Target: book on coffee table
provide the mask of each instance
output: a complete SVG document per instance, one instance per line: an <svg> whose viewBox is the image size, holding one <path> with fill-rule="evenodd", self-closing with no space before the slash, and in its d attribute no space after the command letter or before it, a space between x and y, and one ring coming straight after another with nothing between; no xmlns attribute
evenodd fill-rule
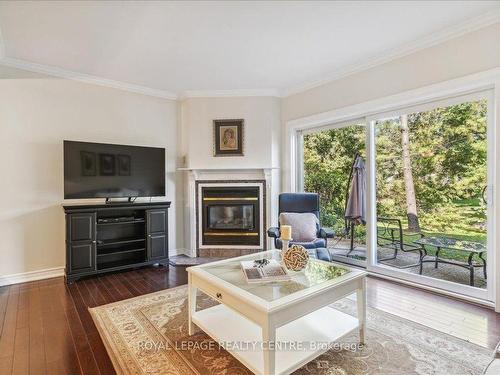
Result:
<svg viewBox="0 0 500 375"><path fill-rule="evenodd" d="M285 281L290 279L290 275L288 275L286 268L279 263L275 259L270 259L267 264L259 264L254 261L241 261L241 267L244 274L247 282L250 283L268 282Z"/></svg>

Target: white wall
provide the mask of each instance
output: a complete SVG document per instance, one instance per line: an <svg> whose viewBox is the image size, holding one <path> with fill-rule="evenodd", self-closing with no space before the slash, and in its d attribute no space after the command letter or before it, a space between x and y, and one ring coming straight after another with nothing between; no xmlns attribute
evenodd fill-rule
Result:
<svg viewBox="0 0 500 375"><path fill-rule="evenodd" d="M282 185L284 190L290 190L290 148L286 140L286 125L288 121L348 107L358 104L441 82L494 68L500 67L500 23L496 23L488 27L461 36L440 44L372 68L331 82L326 84L282 99L283 142L282 147Z"/></svg>
<svg viewBox="0 0 500 375"><path fill-rule="evenodd" d="M267 169L280 167L281 143L281 99L274 97L206 97L202 98L187 98L181 102L180 107L181 150L180 155L186 167L199 170L219 168L234 169L240 168ZM226 157L213 157L213 123L214 119L244 119L244 156ZM194 238L195 232L191 220L194 213L195 204L193 194L194 188L193 175L185 171L184 192L184 242L188 248L184 253L194 256L196 244ZM272 202L277 202L277 196L280 191L280 174L279 169L273 169L268 180L269 185L267 193L268 209L267 222L275 222L275 216L277 212ZM237 175L229 171L223 171L222 174L216 174L228 179L244 179L247 174L241 170Z"/></svg>
<svg viewBox="0 0 500 375"><path fill-rule="evenodd" d="M182 189L177 186L183 182L180 174L176 172L178 135L177 128L177 102L78 82L54 78L4 67L0 67L0 198L0 277L25 272L61 267L65 264L63 199L63 164L62 143L63 139L164 147L167 155L167 199L171 200L169 245L171 249L182 248L183 235L181 218L182 210L176 210L177 203L182 199Z"/></svg>
<svg viewBox="0 0 500 375"><path fill-rule="evenodd" d="M186 159L186 166L192 168L262 168L279 167L281 122L280 105L280 99L273 97L220 97L218 98L187 98L181 104L182 154ZM213 119L237 119L244 119L244 157L213 157Z"/></svg>

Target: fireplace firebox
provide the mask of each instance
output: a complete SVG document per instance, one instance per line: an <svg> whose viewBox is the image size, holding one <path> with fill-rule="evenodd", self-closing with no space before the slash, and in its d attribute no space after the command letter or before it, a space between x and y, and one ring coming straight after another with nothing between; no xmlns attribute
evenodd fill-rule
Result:
<svg viewBox="0 0 500 375"><path fill-rule="evenodd" d="M255 186L238 186L218 187L205 186L201 188L201 237L203 246L215 246L219 245L226 246L230 245L239 246L248 246L252 247L259 246L261 242L260 199L259 187Z"/></svg>

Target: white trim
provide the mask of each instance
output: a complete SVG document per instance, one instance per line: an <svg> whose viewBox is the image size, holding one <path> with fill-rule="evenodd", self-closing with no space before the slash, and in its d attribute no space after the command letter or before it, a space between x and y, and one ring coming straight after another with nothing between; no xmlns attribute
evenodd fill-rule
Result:
<svg viewBox="0 0 500 375"><path fill-rule="evenodd" d="M178 98L176 94L168 91L156 89L130 83L112 80L92 75L67 70L52 66L30 62L22 60L5 57L0 58L0 65L2 65L33 72L40 73L76 81L122 90L154 97L172 100L177 100Z"/></svg>
<svg viewBox="0 0 500 375"><path fill-rule="evenodd" d="M465 301L492 308L496 305L493 302L482 299L472 297L438 288L426 285L408 281L400 278L386 275L372 271L367 271L369 276L374 278L378 278L391 281L396 283L406 285L415 288L433 292L437 294L451 297Z"/></svg>
<svg viewBox="0 0 500 375"><path fill-rule="evenodd" d="M218 90L188 90L183 92L183 93L178 99L183 100L189 98L195 98L199 97L203 98L218 97L281 97L279 90L270 88L268 89L240 89Z"/></svg>
<svg viewBox="0 0 500 375"><path fill-rule="evenodd" d="M281 93L281 97L286 97L312 89L329 83L347 76L355 74L411 54L447 41L488 26L500 21L500 7L493 10L460 23L433 33L395 48L387 50L367 58L365 58L353 64L350 64L335 70L321 79L307 82L284 89Z"/></svg>
<svg viewBox="0 0 500 375"><path fill-rule="evenodd" d="M0 287L3 286L33 281L52 278L64 276L65 267L58 267L46 269L15 274L3 276L0 276Z"/></svg>

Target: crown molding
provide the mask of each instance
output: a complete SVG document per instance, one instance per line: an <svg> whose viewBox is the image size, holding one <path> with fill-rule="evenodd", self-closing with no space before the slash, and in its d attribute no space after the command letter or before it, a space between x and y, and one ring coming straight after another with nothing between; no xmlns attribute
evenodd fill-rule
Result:
<svg viewBox="0 0 500 375"><path fill-rule="evenodd" d="M189 98L199 98L222 97L281 97L280 93L278 89L235 89L233 90L192 90L184 91L179 99L183 100Z"/></svg>
<svg viewBox="0 0 500 375"><path fill-rule="evenodd" d="M281 97L286 97L312 89L329 83L347 76L355 74L425 49L491 25L500 21L500 7L493 10L455 25L446 28L403 45L358 61L335 70L328 74L323 78L311 81L282 90Z"/></svg>
<svg viewBox="0 0 500 375"><path fill-rule="evenodd" d="M24 70L72 80L107 87L121 90L145 95L155 97L172 100L177 100L178 98L176 94L171 92L151 88L139 85L118 81L108 79L100 77L67 70L47 65L30 62L22 60L5 57L0 58L0 65L2 65Z"/></svg>

